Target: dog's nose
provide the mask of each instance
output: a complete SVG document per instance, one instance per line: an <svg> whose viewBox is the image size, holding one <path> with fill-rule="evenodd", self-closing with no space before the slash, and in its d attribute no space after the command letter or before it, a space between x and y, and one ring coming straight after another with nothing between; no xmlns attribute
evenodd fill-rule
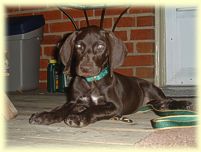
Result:
<svg viewBox="0 0 201 152"><path fill-rule="evenodd" d="M89 62L85 63L80 66L80 69L84 72L88 72L92 71L93 67L93 63Z"/></svg>
<svg viewBox="0 0 201 152"><path fill-rule="evenodd" d="M81 66L84 67L93 67L94 64L91 62L84 62L86 63L82 63Z"/></svg>
<svg viewBox="0 0 201 152"><path fill-rule="evenodd" d="M84 66L86 67L81 67L82 72L83 72L87 73L91 71L91 67L90 67Z"/></svg>

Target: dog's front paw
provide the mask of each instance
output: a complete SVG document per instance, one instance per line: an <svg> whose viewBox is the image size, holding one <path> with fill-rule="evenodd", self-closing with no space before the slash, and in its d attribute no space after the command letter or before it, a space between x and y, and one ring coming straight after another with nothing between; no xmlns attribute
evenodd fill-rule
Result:
<svg viewBox="0 0 201 152"><path fill-rule="evenodd" d="M33 113L29 119L29 123L32 124L44 124L44 118L42 114L40 113L34 113L34 115Z"/></svg>
<svg viewBox="0 0 201 152"><path fill-rule="evenodd" d="M49 125L53 123L60 122L62 121L62 118L58 117L55 113L47 112L43 112L39 113L36 113L32 114L30 118L29 119L29 123L32 124L45 125Z"/></svg>
<svg viewBox="0 0 201 152"><path fill-rule="evenodd" d="M73 127L78 127L76 128L81 127L87 126L90 122L90 117L84 114L72 114L68 116L64 121L68 126Z"/></svg>

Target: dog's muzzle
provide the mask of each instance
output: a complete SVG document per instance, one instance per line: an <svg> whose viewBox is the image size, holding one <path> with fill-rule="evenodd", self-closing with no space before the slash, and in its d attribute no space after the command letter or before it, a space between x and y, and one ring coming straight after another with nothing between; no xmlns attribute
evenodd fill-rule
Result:
<svg viewBox="0 0 201 152"><path fill-rule="evenodd" d="M85 63L80 64L79 68L78 66L77 74L80 76L86 77L93 76L97 75L100 71L100 67L99 69L98 67L93 64L95 63L89 62Z"/></svg>

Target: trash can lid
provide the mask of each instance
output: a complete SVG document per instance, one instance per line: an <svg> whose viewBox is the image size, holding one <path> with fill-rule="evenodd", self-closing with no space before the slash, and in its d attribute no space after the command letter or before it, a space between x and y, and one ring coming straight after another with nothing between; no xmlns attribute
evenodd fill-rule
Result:
<svg viewBox="0 0 201 152"><path fill-rule="evenodd" d="M8 36L12 35L23 34L34 30L38 28L39 28L45 24L45 21L43 15L36 15L34 16L30 16L14 17L8 17L7 20L7 34Z"/></svg>

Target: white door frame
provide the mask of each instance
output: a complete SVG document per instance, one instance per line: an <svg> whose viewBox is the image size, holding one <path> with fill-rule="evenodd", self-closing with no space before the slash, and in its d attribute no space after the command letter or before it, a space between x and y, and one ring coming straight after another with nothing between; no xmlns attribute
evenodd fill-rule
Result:
<svg viewBox="0 0 201 152"><path fill-rule="evenodd" d="M155 7L155 75L154 82L156 86L162 87L166 85L166 64L165 47L165 9L160 7Z"/></svg>

